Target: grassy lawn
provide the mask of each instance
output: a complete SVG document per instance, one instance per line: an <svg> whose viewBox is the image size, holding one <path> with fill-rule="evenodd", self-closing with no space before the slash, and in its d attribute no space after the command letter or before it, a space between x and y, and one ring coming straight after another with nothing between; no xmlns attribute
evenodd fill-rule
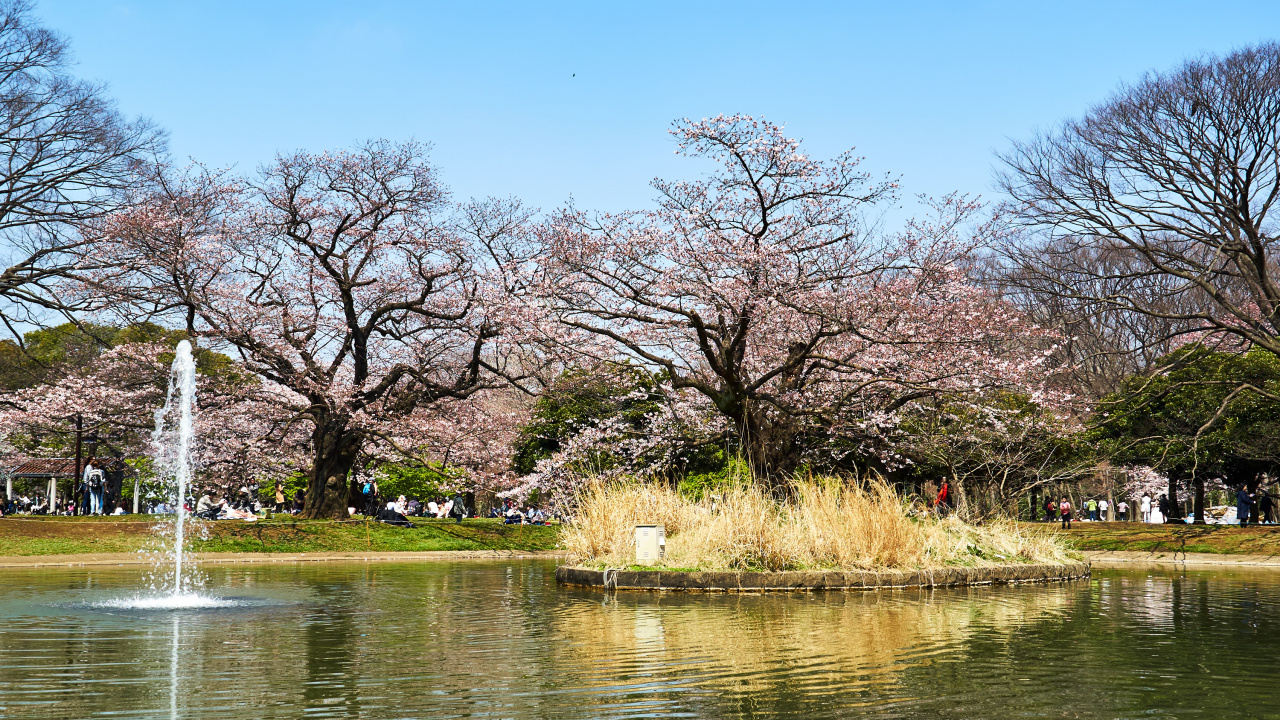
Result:
<svg viewBox="0 0 1280 720"><path fill-rule="evenodd" d="M280 520L246 523L237 521L193 522L188 526L189 548L196 552L371 552L469 550L549 550L557 547L559 527L504 525L494 520L469 520L459 524L452 521L417 519L414 528L403 528L376 523ZM156 519L146 516L125 516L109 518L0 518L0 556L20 556L128 552L157 547Z"/></svg>
<svg viewBox="0 0 1280 720"><path fill-rule="evenodd" d="M1076 522L1070 531L1054 530L1068 537L1073 547L1081 550L1137 551L1280 555L1280 526L1241 527L1216 525L1198 526L1194 525L1126 523L1092 523Z"/></svg>

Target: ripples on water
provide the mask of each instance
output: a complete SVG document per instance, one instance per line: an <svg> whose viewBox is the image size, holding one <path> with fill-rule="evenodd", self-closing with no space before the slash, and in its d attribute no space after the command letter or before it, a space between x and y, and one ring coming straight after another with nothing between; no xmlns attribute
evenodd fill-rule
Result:
<svg viewBox="0 0 1280 720"><path fill-rule="evenodd" d="M456 563L210 567L208 588L231 607L152 610L125 602L141 574L124 569L6 571L0 594L0 717L231 718L354 717L864 717L878 718L1169 717L1280 718L1280 624L1280 573L1096 571L1093 580L1070 584L938 591L761 595L609 594L555 586L550 562L460 562Z"/></svg>

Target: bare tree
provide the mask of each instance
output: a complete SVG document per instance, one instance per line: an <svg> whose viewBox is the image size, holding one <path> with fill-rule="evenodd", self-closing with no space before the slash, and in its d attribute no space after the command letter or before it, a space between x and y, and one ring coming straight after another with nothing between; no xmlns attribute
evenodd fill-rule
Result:
<svg viewBox="0 0 1280 720"><path fill-rule="evenodd" d="M1040 325L1054 330L1057 341L1053 349L1054 381L1091 408L1109 394L1117 392L1130 377L1149 372L1176 347L1180 338L1196 325L1170 316L1198 299L1189 293L1172 293L1162 289L1153 294L1149 289L1139 302L1142 306L1160 310L1154 313L1137 313L1107 300L1127 281L1107 277L1115 271L1115 259L1093 248L1076 248L1074 252L1043 252L1044 248L1039 252L1018 252L998 260L984 271L990 284Z"/></svg>
<svg viewBox="0 0 1280 720"><path fill-rule="evenodd" d="M999 182L1012 199L1011 210L1035 232L1009 255L1025 278L1062 303L1117 310L1160 321L1120 344L1135 349L1157 346L1163 340L1190 333L1228 335L1280 355L1280 292L1273 255L1277 227L1271 213L1280 193L1280 45L1268 43L1223 56L1196 59L1171 72L1149 74L1077 120L1016 146L1002 157L1007 167Z"/></svg>
<svg viewBox="0 0 1280 720"><path fill-rule="evenodd" d="M1191 60L1172 72L1148 74L1081 118L1015 147L1002 158L1007 166L1000 183L1012 199L1011 210L1032 229L1031 240L1007 253L1023 284L1064 303L1091 309L1084 317L1126 317L1151 333L1112 336L1110 346L1134 350L1165 347L1183 337L1239 349L1256 346L1280 356L1280 291L1273 254L1277 227L1271 213L1280 195L1280 44L1267 43L1228 54ZM1236 391L1264 392L1242 384ZM1170 480L1169 497L1174 500L1177 487Z"/></svg>
<svg viewBox="0 0 1280 720"><path fill-rule="evenodd" d="M163 135L145 120L125 121L99 84L78 80L69 73L70 58L66 39L38 25L26 0L0 0L0 244L4 269L0 274L0 320L20 339L16 325L38 321L49 311L62 312L87 308L90 301L58 290L67 279L99 266L92 243L76 231L80 224L115 210L132 181L137 161L155 156L163 150Z"/></svg>

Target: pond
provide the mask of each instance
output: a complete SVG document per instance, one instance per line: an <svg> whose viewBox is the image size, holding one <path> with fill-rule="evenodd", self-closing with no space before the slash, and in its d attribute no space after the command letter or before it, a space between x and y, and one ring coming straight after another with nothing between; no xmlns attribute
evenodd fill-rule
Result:
<svg viewBox="0 0 1280 720"><path fill-rule="evenodd" d="M1069 584L868 593L737 595L616 593L557 587L551 561L213 566L205 569L209 591L229 601L224 606L180 611L146 611L114 607L111 601L131 594L145 573L131 568L5 570L0 588L0 718L182 718L709 717L909 718L1142 717L1280 718L1280 572L1227 570L1181 572L1096 570L1093 579Z"/></svg>

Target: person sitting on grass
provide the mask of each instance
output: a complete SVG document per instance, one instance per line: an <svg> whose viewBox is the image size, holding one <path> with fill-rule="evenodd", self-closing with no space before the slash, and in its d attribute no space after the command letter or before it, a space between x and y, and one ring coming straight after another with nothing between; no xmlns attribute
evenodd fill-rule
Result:
<svg viewBox="0 0 1280 720"><path fill-rule="evenodd" d="M524 524L526 518L516 505L512 504L506 510L504 518L504 524Z"/></svg>
<svg viewBox="0 0 1280 720"><path fill-rule="evenodd" d="M397 511L395 502L388 502L385 508L381 509L377 514L376 519L380 522L405 527L415 527L404 515Z"/></svg>
<svg viewBox="0 0 1280 720"><path fill-rule="evenodd" d="M258 519L255 513L248 510L243 510L233 506L228 496L224 496L219 508L217 519L255 521Z"/></svg>
<svg viewBox="0 0 1280 720"><path fill-rule="evenodd" d="M218 516L219 507L208 493L204 493L199 499L196 508L195 517L199 519L212 520L216 520Z"/></svg>

